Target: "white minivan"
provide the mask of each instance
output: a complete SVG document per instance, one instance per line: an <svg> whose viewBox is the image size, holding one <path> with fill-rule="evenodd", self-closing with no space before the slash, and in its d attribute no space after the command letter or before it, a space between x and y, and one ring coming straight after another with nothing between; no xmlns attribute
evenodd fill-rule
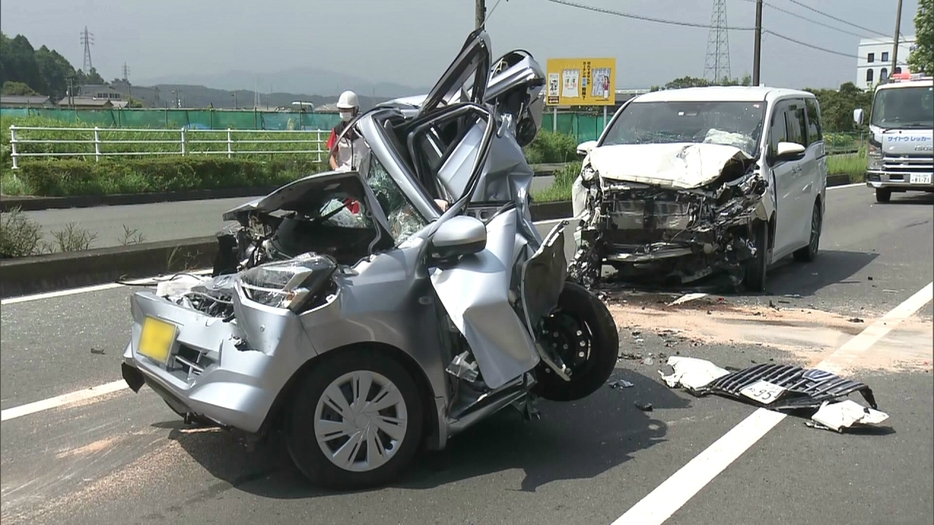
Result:
<svg viewBox="0 0 934 525"><path fill-rule="evenodd" d="M778 88L737 86L692 88L651 92L630 100L618 110L598 140L581 144L577 152L584 157L582 170L571 191L575 217L582 220L575 234L579 249L570 270L574 276L587 284L600 279L604 265L612 265L620 272L648 270L686 283L723 270L748 288L761 291L765 288L767 267L792 253L798 261L812 261L817 255L825 206L827 170L819 103L810 92Z"/></svg>

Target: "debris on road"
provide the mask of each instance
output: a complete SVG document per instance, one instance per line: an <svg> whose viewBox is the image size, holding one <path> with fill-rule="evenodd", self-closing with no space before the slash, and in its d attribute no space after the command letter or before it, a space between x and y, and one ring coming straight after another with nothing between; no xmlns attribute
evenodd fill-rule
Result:
<svg viewBox="0 0 934 525"><path fill-rule="evenodd" d="M860 392L873 409L877 408L872 390L862 382L841 378L832 373L816 369L805 369L792 365L768 364L761 364L728 374L717 378L698 391L699 394L714 393L744 400L750 400L761 406L777 410L809 408L819 408L822 403L846 396L854 392Z"/></svg>
<svg viewBox="0 0 934 525"><path fill-rule="evenodd" d="M705 297L708 294L704 293L689 293L684 295L683 295L674 301L667 304L667 306L673 306L682 304L687 302Z"/></svg>
<svg viewBox="0 0 934 525"><path fill-rule="evenodd" d="M691 391L703 388L712 381L729 373L729 371L718 367L709 361L696 358L676 356L670 356L667 364L673 367L674 373L667 376L659 372L663 380L671 389L680 385Z"/></svg>
<svg viewBox="0 0 934 525"><path fill-rule="evenodd" d="M611 389L630 388L634 386L634 384L630 382L623 379L618 380L609 382L608 385Z"/></svg>
<svg viewBox="0 0 934 525"><path fill-rule="evenodd" d="M102 355L104 355L106 350L102 349L91 348L90 351L91 354Z"/></svg>
<svg viewBox="0 0 934 525"><path fill-rule="evenodd" d="M653 410L653 405L650 403L642 403L637 401L634 404L637 408L643 411L649 412Z"/></svg>
<svg viewBox="0 0 934 525"><path fill-rule="evenodd" d="M848 321L852 323L862 323L865 321L861 318L857 317L853 317L852 319L851 317Z"/></svg>
<svg viewBox="0 0 934 525"><path fill-rule="evenodd" d="M814 428L833 430L841 433L844 429L856 425L877 425L888 419L888 414L874 409L862 406L850 399L836 403L824 402L819 409L806 424Z"/></svg>

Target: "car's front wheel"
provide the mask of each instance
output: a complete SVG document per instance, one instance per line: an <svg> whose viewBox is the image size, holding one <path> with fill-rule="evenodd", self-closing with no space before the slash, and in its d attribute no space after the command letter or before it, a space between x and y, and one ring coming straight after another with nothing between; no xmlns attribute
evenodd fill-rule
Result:
<svg viewBox="0 0 934 525"><path fill-rule="evenodd" d="M539 340L543 344L551 345L567 367L571 369L570 382L556 375L544 362L539 367L538 382L532 390L535 394L552 401L574 401L590 395L602 386L613 372L618 357L619 337L615 322L605 303L577 283L566 282L555 310L544 320Z"/></svg>
<svg viewBox="0 0 934 525"><path fill-rule="evenodd" d="M298 469L315 484L335 489L352 490L385 484L398 477L410 463L420 445L423 432L423 403L414 380L402 365L386 354L368 350L351 350L332 357L325 357L304 379L292 401L284 433L287 448Z"/></svg>

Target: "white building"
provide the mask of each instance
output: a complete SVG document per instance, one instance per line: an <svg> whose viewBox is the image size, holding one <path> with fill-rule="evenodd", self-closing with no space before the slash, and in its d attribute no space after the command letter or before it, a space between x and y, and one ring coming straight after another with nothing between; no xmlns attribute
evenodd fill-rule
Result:
<svg viewBox="0 0 934 525"><path fill-rule="evenodd" d="M895 71L891 71L892 65L893 38L865 39L861 40L858 47L858 55L856 81L856 85L870 90L881 81L885 80L890 74L908 71L907 60L909 55L915 48L915 36L903 36L898 48L898 56Z"/></svg>

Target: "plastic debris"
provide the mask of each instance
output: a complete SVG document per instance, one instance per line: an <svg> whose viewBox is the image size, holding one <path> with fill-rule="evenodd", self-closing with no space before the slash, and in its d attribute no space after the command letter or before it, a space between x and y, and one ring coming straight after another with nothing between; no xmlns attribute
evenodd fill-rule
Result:
<svg viewBox="0 0 934 525"><path fill-rule="evenodd" d="M705 297L708 294L702 293L690 293L684 295L680 297L674 301L667 304L667 306L673 306L682 304L687 302Z"/></svg>
<svg viewBox="0 0 934 525"><path fill-rule="evenodd" d="M668 365L673 367L674 373L667 376L660 372L662 379L671 389L680 385L690 391L702 388L714 380L726 375L730 372L713 364L709 361L695 358L676 356L670 356L667 361Z"/></svg>
<svg viewBox="0 0 934 525"><path fill-rule="evenodd" d="M611 389L630 388L634 386L634 384L623 379L620 379L615 381L611 381L608 385Z"/></svg>
<svg viewBox="0 0 934 525"><path fill-rule="evenodd" d="M652 411L654 406L650 403L642 403L637 401L634 404L637 408L643 411Z"/></svg>
<svg viewBox="0 0 934 525"><path fill-rule="evenodd" d="M859 404L850 400L834 403L824 402L819 409L811 418L814 424L808 425L813 427L841 432L846 428L856 425L876 425L888 419L888 414Z"/></svg>

